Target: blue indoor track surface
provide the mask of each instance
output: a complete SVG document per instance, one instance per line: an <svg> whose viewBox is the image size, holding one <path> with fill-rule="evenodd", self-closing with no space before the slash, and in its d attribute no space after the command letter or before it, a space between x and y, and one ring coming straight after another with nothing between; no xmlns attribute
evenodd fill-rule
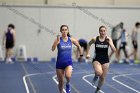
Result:
<svg viewBox="0 0 140 93"><path fill-rule="evenodd" d="M57 83L58 83L55 71L55 62L14 62L14 64L7 64L4 62L0 62L0 93L59 93ZM112 63L110 66L109 72L108 73L106 77L106 81L103 85L102 89L101 89L100 93L140 93L140 65L119 64L118 64ZM70 84L71 86L71 93L94 93L97 83L95 86L91 83L94 76L94 71L91 63L81 63L75 62L73 65L73 72ZM64 87L65 89L65 84Z"/></svg>

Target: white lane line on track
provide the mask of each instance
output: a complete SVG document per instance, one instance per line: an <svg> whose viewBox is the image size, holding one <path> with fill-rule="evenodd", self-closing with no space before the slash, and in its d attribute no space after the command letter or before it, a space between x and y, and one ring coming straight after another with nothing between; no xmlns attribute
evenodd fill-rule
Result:
<svg viewBox="0 0 140 93"><path fill-rule="evenodd" d="M56 73L54 72L47 72L45 73L38 73L28 74L24 76L23 75L23 80L25 87L27 93L30 93L26 79L28 77L34 76L37 75L50 74ZM35 93L35 92L34 91L34 93Z"/></svg>
<svg viewBox="0 0 140 93"><path fill-rule="evenodd" d="M51 78L55 81L55 82L58 86L58 81L56 79L57 75L55 75ZM64 93L66 93L66 91L67 90L63 89Z"/></svg>
<svg viewBox="0 0 140 93"><path fill-rule="evenodd" d="M91 76L93 76L93 74L87 74L89 75L84 75L82 78L83 80L91 86L95 88L98 88L96 86L92 85L93 84L86 79L84 78ZM106 93L101 90L100 91L100 92L101 93Z"/></svg>
<svg viewBox="0 0 140 93"><path fill-rule="evenodd" d="M25 83L26 79L26 77L25 79L23 75L23 82L24 82L27 93L30 93L29 88L27 89L28 86L26 81ZM32 82L30 78L28 78L30 84L33 91L33 93L36 93L36 91ZM22 63L22 67L26 75L28 74L28 72L24 65Z"/></svg>
<svg viewBox="0 0 140 93"><path fill-rule="evenodd" d="M55 82L58 86L58 82L56 78L58 76L54 75L52 78ZM76 93L80 93L80 91L79 91L71 84L70 84L72 88L73 88ZM63 89L64 93L66 93L66 91L67 90Z"/></svg>
<svg viewBox="0 0 140 93"><path fill-rule="evenodd" d="M112 77L112 80L122 85L122 86L126 86L125 87L130 89L131 90L137 92L135 93L140 93L140 91L137 90L123 83L116 79L117 77L130 75L136 75L140 74L140 73L135 73L137 74L131 73L133 74L123 74L117 75Z"/></svg>

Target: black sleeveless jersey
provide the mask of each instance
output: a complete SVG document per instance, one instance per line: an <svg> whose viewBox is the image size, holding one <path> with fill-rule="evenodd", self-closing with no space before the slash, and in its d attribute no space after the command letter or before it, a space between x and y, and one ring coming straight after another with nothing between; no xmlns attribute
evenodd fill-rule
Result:
<svg viewBox="0 0 140 93"><path fill-rule="evenodd" d="M94 59L96 60L97 58L98 61L105 62L109 62L108 52L109 42L108 43L109 39L108 41L107 36L104 41L100 41L99 38L99 36L96 37L95 46L95 55Z"/></svg>

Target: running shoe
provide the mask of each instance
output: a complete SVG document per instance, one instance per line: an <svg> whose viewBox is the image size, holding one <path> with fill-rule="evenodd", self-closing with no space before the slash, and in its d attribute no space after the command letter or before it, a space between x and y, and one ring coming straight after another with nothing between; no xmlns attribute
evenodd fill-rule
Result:
<svg viewBox="0 0 140 93"><path fill-rule="evenodd" d="M70 93L70 84L66 84L66 93Z"/></svg>
<svg viewBox="0 0 140 93"><path fill-rule="evenodd" d="M98 80L98 76L95 75L92 81L92 83L94 86L97 80Z"/></svg>

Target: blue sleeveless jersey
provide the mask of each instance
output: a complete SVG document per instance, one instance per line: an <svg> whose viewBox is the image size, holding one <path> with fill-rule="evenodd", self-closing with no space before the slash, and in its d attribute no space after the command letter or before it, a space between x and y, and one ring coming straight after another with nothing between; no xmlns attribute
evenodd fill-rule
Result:
<svg viewBox="0 0 140 93"><path fill-rule="evenodd" d="M70 39L70 38L69 36L67 42L64 42L61 36L60 38L60 43L57 45L58 51L57 59L56 68L61 69L65 69L67 66L72 65L72 43Z"/></svg>
<svg viewBox="0 0 140 93"><path fill-rule="evenodd" d="M6 41L11 42L13 42L13 35L10 31L9 29L6 33Z"/></svg>

